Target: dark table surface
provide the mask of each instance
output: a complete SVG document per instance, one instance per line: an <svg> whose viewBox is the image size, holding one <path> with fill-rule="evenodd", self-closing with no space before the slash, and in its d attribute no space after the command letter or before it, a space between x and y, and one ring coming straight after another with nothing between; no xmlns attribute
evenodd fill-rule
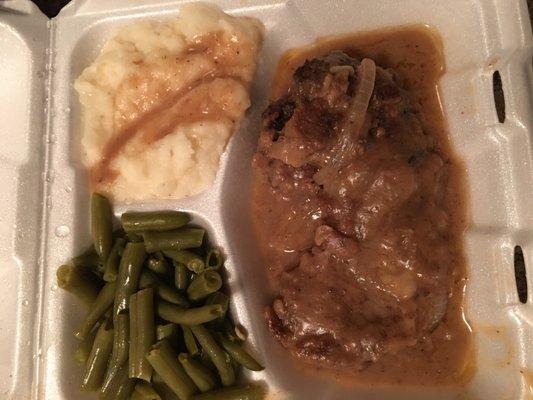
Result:
<svg viewBox="0 0 533 400"><path fill-rule="evenodd" d="M70 0L32 0L40 9L40 10L50 18L55 17L64 6L70 2Z"/></svg>

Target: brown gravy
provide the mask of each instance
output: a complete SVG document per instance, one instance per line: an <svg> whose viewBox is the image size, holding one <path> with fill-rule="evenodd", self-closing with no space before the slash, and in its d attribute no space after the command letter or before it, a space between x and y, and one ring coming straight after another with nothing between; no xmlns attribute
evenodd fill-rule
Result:
<svg viewBox="0 0 533 400"><path fill-rule="evenodd" d="M140 65L139 71L127 77L120 86L115 104L118 116L114 124L116 132L104 147L100 162L90 169L90 184L93 189L98 189L99 185L110 185L118 174L111 167L112 162L126 147L133 139L140 138L141 143L147 146L171 133L179 125L207 121L228 121L232 124L235 122L228 111L222 107L218 100L234 90L233 85L241 85L248 89L250 76L242 76L243 63L249 62L253 50L248 42L227 40L221 32L215 32L197 38L187 49L182 56L161 61L164 67L157 67L147 64ZM201 77L185 83L182 87L175 88L173 81L175 76L192 75L188 70L195 57L205 57L204 65L209 66ZM224 80L226 84L219 83Z"/></svg>
<svg viewBox="0 0 533 400"><path fill-rule="evenodd" d="M301 357L306 368L342 379L348 378L350 382L369 384L383 383L425 385L461 384L469 380L473 372L473 361L471 332L463 313L463 301L466 278L466 268L462 242L467 222L467 213L464 170L460 161L455 155L451 146L439 98L437 84L445 68L440 39L434 32L423 26L413 26L318 40L310 46L289 50L280 59L269 99L274 101L287 94L295 72L306 60L327 55L335 50L341 50L351 57L372 58L379 67L395 69L404 79L403 88L407 90L412 101L418 103L423 128L434 140L434 152L442 158L446 179L445 192L439 205L446 214L447 224L443 234L449 249L443 259L449 260L449 270L444 283L449 289L447 306L444 316L436 328L421 336L416 344L403 347L397 352L389 352L362 368L347 368L333 362L326 365L313 359ZM275 196L264 174L265 161L258 160L257 154L254 158L254 176L252 198L252 213L257 236L274 293L278 294L284 288L280 277L294 269L301 255L311 247L316 226L312 218L308 219L302 214L310 212L305 206L287 207L286 203ZM297 231L287 236L291 221L300 221ZM276 252L276 237L283 237L285 247ZM416 230L423 221L416 220L412 228ZM295 355L294 348L282 341ZM405 213L417 213L407 209Z"/></svg>

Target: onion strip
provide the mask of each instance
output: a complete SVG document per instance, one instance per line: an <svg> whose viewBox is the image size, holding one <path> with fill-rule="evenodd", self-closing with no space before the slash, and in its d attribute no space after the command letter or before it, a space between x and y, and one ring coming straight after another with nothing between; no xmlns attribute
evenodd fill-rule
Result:
<svg viewBox="0 0 533 400"><path fill-rule="evenodd" d="M333 166L340 167L344 166L349 157L355 153L355 144L360 135L374 88L376 72L376 67L373 59L365 58L361 62L358 68L359 81L356 89L356 93L349 107L348 112L341 128L339 139L332 149L332 162Z"/></svg>
<svg viewBox="0 0 533 400"><path fill-rule="evenodd" d="M358 67L358 73L359 79L353 100L350 105L346 116L341 127L338 139L331 150L331 157L328 163L324 166L315 174L314 179L318 184L323 184L334 179L342 168L345 166L356 153L356 146L357 140L361 134L361 130L365 120L371 96L373 92L375 83L376 69L375 63L372 59L364 58Z"/></svg>

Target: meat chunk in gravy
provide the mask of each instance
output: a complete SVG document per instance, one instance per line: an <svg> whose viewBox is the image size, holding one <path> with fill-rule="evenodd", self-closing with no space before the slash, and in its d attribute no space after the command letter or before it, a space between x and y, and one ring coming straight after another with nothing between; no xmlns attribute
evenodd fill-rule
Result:
<svg viewBox="0 0 533 400"><path fill-rule="evenodd" d="M272 332L294 355L318 365L362 370L387 354L395 354L428 338L443 319L452 290L453 272L457 248L444 202L448 188L448 159L440 152L435 137L424 131L418 104L411 99L397 72L376 66L369 103L357 132L348 132L350 152L337 162L339 143L346 129L360 85L362 60L350 57L340 51L309 60L295 72L290 90L265 110L258 150L253 161L255 173L254 216L270 271L278 295L266 312L267 321Z"/></svg>

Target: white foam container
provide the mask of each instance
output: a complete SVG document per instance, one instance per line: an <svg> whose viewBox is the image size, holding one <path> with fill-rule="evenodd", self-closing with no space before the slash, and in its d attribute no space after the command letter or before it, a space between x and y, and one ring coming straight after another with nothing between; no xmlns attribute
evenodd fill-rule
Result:
<svg viewBox="0 0 533 400"><path fill-rule="evenodd" d="M529 297L526 305L518 301L513 266L513 246L522 245L527 267L533 268L533 164L532 149L533 105L532 36L525 0L404 0L400 2L389 0L324 1L320 0L224 0L217 3L231 14L256 16L266 25L266 36L253 91L253 105L242 128L230 139L215 185L202 194L185 200L117 207L117 214L129 209L183 209L191 212L210 229L211 238L227 250L234 316L250 330L252 342L267 366L265 372L252 374L252 378L266 381L272 390L272 398L289 399L533 399L533 269L528 274ZM454 145L467 167L472 221L465 237L469 279L466 297L466 316L474 333L476 370L471 382L461 388L374 387L342 388L329 380L312 379L298 372L286 353L267 331L261 313L267 301L262 272L247 213L250 159L256 145L259 118L276 63L283 51L331 34L348 33L415 23L431 25L443 37L446 72L440 81L440 95ZM71 358L76 343L71 333L82 317L80 304L55 286L55 269L89 243L87 178L77 158L80 109L71 83L95 57L105 40L116 27L143 18L163 18L178 15L182 1L118 0L75 0L50 22L28 1L5 1L0 3L0 303L0 399L95 399L94 395L81 394L78 389L80 371ZM492 92L493 71L501 72L506 105L506 121L498 123Z"/></svg>

